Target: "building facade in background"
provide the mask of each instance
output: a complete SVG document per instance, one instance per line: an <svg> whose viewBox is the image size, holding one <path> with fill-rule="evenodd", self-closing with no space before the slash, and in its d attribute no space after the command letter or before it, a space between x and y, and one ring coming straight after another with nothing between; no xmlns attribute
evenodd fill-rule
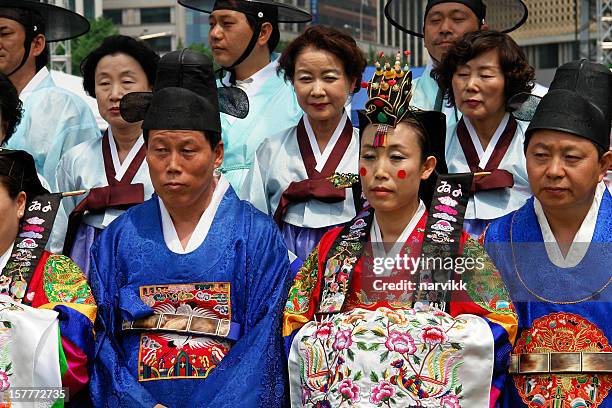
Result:
<svg viewBox="0 0 612 408"><path fill-rule="evenodd" d="M162 54L166 53L175 49L180 45L186 43L186 29L185 8L181 6L174 0L103 0L103 16L111 20L119 29L120 33L144 40L154 49Z"/></svg>
<svg viewBox="0 0 612 408"><path fill-rule="evenodd" d="M538 71L538 78L545 84L550 80L557 66L581 56L595 59L596 35L596 23L594 19L595 0L525 0L529 10L529 17L526 24L511 35L524 48L531 63ZM74 9L89 17L102 14L116 24L122 34L141 38L162 54L178 47L197 43L206 45L209 28L208 15L184 8L174 0L61 0L69 2ZM399 49L411 51L411 65L424 66L429 62L429 56L424 48L422 39L413 37L394 28L384 17L384 8L387 0L278 0L308 10L313 14L315 23L331 25L345 30L353 36L366 54L371 57L381 50L391 54ZM421 24L426 0L408 0L394 4L398 9L395 14L401 16L407 21L415 20L416 25ZM305 24L280 24L281 40L290 41L303 31Z"/></svg>

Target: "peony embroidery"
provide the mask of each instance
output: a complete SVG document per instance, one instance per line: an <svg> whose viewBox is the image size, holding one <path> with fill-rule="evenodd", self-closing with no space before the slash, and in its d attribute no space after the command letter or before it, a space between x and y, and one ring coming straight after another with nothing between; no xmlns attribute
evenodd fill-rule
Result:
<svg viewBox="0 0 612 408"><path fill-rule="evenodd" d="M385 345L389 351L393 351L397 352L401 354L407 354L411 355L415 353L417 349L414 342L413 338L408 333L404 333L394 330L389 333Z"/></svg>
<svg viewBox="0 0 612 408"><path fill-rule="evenodd" d="M441 344L447 342L448 338L445 332L441 328L432 326L428 326L422 329L421 338L423 342L432 345Z"/></svg>
<svg viewBox="0 0 612 408"><path fill-rule="evenodd" d="M359 387L355 384L349 379L347 378L340 383L338 387L338 391L345 399L349 400L353 403L360 401L359 391Z"/></svg>
<svg viewBox="0 0 612 408"><path fill-rule="evenodd" d="M349 349L353 343L351 331L349 330L341 330L336 333L334 342L332 346L334 350L338 351L340 350Z"/></svg>
<svg viewBox="0 0 612 408"><path fill-rule="evenodd" d="M433 311L397 310L379 307L374 314L358 308L343 314L327 317L322 321L312 323L310 335L306 334L299 340L302 389L301 397L303 406L313 408L341 407L367 405L382 407L407 407L406 403L416 401L423 406L443 408L460 408L462 388L457 370L461 363L461 343L450 342L451 335L446 334L451 330L462 330L465 322L446 315L434 315ZM371 369L360 363L366 354L373 360Z"/></svg>
<svg viewBox="0 0 612 408"><path fill-rule="evenodd" d="M384 380L372 388L371 392L370 403L377 404L386 403L389 399L393 397L395 393L394 386L386 380Z"/></svg>
<svg viewBox="0 0 612 408"><path fill-rule="evenodd" d="M329 338L331 334L332 330L332 324L331 322L327 322L325 323L321 323L317 328L317 329L314 334L314 337L321 340L325 340Z"/></svg>
<svg viewBox="0 0 612 408"><path fill-rule="evenodd" d="M9 377L4 371L0 371L0 392L3 392L9 389L10 388L10 384Z"/></svg>
<svg viewBox="0 0 612 408"><path fill-rule="evenodd" d="M455 395L450 394L445 396L440 399L440 403L443 408L461 408L461 406L459 402L459 398Z"/></svg>
<svg viewBox="0 0 612 408"><path fill-rule="evenodd" d="M391 322L403 327L408 323L408 319L403 315L392 310L389 310L384 313L385 317L391 321Z"/></svg>

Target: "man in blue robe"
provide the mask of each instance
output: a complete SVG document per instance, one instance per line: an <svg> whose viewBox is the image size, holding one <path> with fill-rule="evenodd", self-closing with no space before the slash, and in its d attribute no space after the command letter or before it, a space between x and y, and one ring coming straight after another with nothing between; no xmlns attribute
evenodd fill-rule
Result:
<svg viewBox="0 0 612 408"><path fill-rule="evenodd" d="M602 65L583 60L568 63L558 69L548 94L542 99L526 132L525 150L529 182L534 195L523 207L492 223L484 235L485 248L496 264L507 286L519 317L518 339L514 347L505 398L505 407L612 407L612 328L610 321L612 294L610 267L612 263L612 197L601 181L612 162L609 144L612 90L612 73Z"/></svg>
<svg viewBox="0 0 612 408"><path fill-rule="evenodd" d="M238 88L218 89L220 99L227 104L220 106L211 61L203 55L187 50L168 53L160 60L154 93L130 93L122 99L122 116L132 122L143 120L149 170L156 194L148 201L127 211L104 231L92 249L91 285L95 297L101 305L97 322L96 353L91 385L91 396L96 407L280 407L285 401L285 362L283 358L280 325L289 282L287 250L273 221L248 203L239 199L224 176L217 176L215 170L223 159L219 110L244 115L247 106L246 97Z"/></svg>
<svg viewBox="0 0 612 408"><path fill-rule="evenodd" d="M239 192L246 176L253 163L257 148L267 138L273 136L297 125L303 114L298 104L292 85L283 79L283 75L278 73L278 54L273 53L280 40L279 23L308 23L312 18L310 14L293 6L272 0L178 0L183 6L209 14L210 29L208 37L215 63L222 67L221 72L229 73L218 82L219 87L235 86L245 91L249 98L249 115L241 119L225 114L221 114L222 136L225 148L224 160L220 170L227 178L234 189Z"/></svg>
<svg viewBox="0 0 612 408"><path fill-rule="evenodd" d="M16 88L23 103L23 117L10 140L6 143L6 147L17 150L25 150L34 157L37 170L55 190L55 177L56 168L63 153L79 143L99 137L99 129L90 108L80 97L62 88L56 86L46 65L49 59L48 42L59 41L77 37L86 33L89 29L89 24L85 18L69 10L35 0L0 0L0 30L2 34L2 58L0 58L0 72L7 75Z"/></svg>

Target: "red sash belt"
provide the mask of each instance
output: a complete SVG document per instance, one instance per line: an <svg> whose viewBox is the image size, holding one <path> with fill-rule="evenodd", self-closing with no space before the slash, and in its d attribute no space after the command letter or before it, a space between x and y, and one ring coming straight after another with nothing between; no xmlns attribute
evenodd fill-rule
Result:
<svg viewBox="0 0 612 408"><path fill-rule="evenodd" d="M113 165L108 132L103 135L102 145L102 149L105 171L107 179L109 185L104 187L98 187L90 189L88 194L76 207L69 216L67 232L64 243L63 252L66 256L70 254L78 228L82 221L83 217L86 212L95 213L103 212L107 209L111 208L120 209L126 209L134 205L141 204L144 200L144 186L142 183L132 184L131 183L143 162L146 155L146 149L144 144L140 149L130 164L121 181L115 180L116 173Z"/></svg>
<svg viewBox="0 0 612 408"><path fill-rule="evenodd" d="M346 196L345 190L336 188L328 178L333 175L347 150L352 138L353 130L351 121L347 119L343 130L326 163L320 173L316 169L316 161L306 131L303 118L299 123L297 129L297 139L299 148L308 177L307 179L290 183L290 184L283 193L278 206L274 214L274 220L281 228L283 218L288 208L291 204L304 202L314 199L327 203L335 203L343 201Z"/></svg>
<svg viewBox="0 0 612 408"><path fill-rule="evenodd" d="M508 123L496 145L493 152L484 169L480 168L479 164L480 160L466 126L463 118L459 121L457 129L457 135L461 145L469 167L472 172L490 172L491 174L483 176L475 176L472 183L471 193L482 191L513 187L514 184L513 175L506 170L498 168L510 145L516 132L517 124L516 120L510 115Z"/></svg>

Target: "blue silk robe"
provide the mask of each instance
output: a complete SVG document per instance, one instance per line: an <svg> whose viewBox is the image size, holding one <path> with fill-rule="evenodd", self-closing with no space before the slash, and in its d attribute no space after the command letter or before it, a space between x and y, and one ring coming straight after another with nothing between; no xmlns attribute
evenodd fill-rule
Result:
<svg viewBox="0 0 612 408"><path fill-rule="evenodd" d="M156 196L141 205L132 208L105 229L92 248L92 269L90 277L94 294L100 305L97 327L95 364L91 384L91 394L95 407L129 406L150 408L159 403L169 407L280 407L285 399L285 361L282 354L281 319L289 284L287 251L278 230L271 220L247 203L238 199L233 189L229 188L222 199L205 241L192 252L180 255L170 251L164 240L159 204ZM153 309L143 302L141 287L155 285L182 285L200 282L229 284L231 321L240 325L240 336L217 365L198 377L189 363L196 360L191 355L187 361L189 371L180 378L154 378L149 371L144 381L141 375L143 364L151 364L141 358L147 345L139 331L121 331L122 320L133 320L152 315ZM172 352L179 357L184 349L175 346ZM204 337L203 348L213 341L213 337ZM142 334L153 338L150 331ZM173 356L165 355L168 360Z"/></svg>
<svg viewBox="0 0 612 408"><path fill-rule="evenodd" d="M612 196L605 190L597 214L594 233L585 255L575 267L558 267L551 262L543 245L543 234L534 207L533 197L521 208L490 224L485 236L485 248L495 263L508 289L519 318L519 331L513 353L544 352L611 351L612 331L610 316L612 309L612 288L604 286L610 278L610 268L612 256L609 246L612 241ZM532 374L509 376L506 386L504 406L510 408L539 407L573 407L612 408L612 396L605 396L612 387L612 375L574 374L554 374L538 375ZM509 245L511 233L513 246ZM572 302L565 305L559 302Z"/></svg>

